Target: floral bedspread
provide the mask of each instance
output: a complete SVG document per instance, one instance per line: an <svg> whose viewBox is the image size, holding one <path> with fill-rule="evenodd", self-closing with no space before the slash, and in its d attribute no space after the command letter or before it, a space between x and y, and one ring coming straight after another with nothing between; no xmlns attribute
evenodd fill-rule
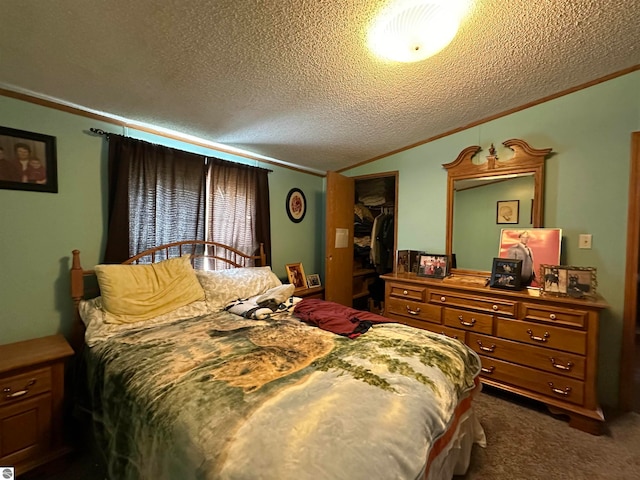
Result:
<svg viewBox="0 0 640 480"><path fill-rule="evenodd" d="M430 446L447 428L457 403L472 389L481 366L476 354L456 340L394 323L376 325L354 341L305 324L292 317L250 320L225 312L122 331L88 349L89 384L96 423L107 453L110 478L125 479L371 479L418 478L423 474Z"/></svg>

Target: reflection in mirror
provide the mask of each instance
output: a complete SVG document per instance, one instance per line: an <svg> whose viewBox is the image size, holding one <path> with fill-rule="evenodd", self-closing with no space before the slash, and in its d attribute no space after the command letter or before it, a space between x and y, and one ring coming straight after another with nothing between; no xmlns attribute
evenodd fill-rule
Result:
<svg viewBox="0 0 640 480"><path fill-rule="evenodd" d="M484 276L491 270L493 257L498 256L501 229L543 227L544 181L544 166L546 157L551 153L552 148L534 149L523 140L512 139L502 142L504 146L513 151L511 158L499 158L493 143L486 158L476 156L481 150L481 146L470 146L461 151L455 161L442 165L448 172L446 250L447 255L456 255L452 259L455 263L452 273ZM512 211L517 206L517 220L498 217L498 203L512 207Z"/></svg>
<svg viewBox="0 0 640 480"><path fill-rule="evenodd" d="M457 264L465 269L486 271L491 270L493 258L498 255L501 228L532 228L532 204L535 192L533 172L523 174L500 177L484 177L472 179L458 180L454 181L454 220L452 242ZM518 200L516 205L517 211L513 211L513 203L509 203L511 211L507 225L498 223L498 202Z"/></svg>

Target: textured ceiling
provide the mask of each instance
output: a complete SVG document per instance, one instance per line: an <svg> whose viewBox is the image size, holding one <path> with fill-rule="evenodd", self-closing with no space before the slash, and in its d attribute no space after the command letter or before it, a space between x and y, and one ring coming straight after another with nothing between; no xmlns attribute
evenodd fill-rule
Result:
<svg viewBox="0 0 640 480"><path fill-rule="evenodd" d="M417 64L400 64L377 59L366 49L366 31L375 14L389 2L385 0L217 0L91 0L2 0L0 38L0 87L185 133L304 167L323 171L336 170L374 158L540 99L640 64L640 8L637 0L473 0L457 37L443 52Z"/></svg>

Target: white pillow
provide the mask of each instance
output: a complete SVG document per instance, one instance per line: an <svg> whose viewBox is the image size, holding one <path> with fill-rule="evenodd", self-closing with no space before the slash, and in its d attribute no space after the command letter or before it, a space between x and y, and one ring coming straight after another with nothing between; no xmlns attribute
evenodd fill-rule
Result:
<svg viewBox="0 0 640 480"><path fill-rule="evenodd" d="M88 300L80 300L78 308L80 316L86 328L85 335L85 343L90 347L94 346L98 342L106 340L113 335L124 331L141 327L149 327L165 323L169 323L175 321L205 315L209 313L208 306L204 300L196 301L154 318L132 323L118 323L113 321L110 314L103 308L101 296Z"/></svg>
<svg viewBox="0 0 640 480"><path fill-rule="evenodd" d="M248 298L262 294L272 288L282 285L280 279L272 272L270 267L251 267L209 271L196 271L196 275L205 293L206 301L210 311L220 311L231 302L240 298Z"/></svg>

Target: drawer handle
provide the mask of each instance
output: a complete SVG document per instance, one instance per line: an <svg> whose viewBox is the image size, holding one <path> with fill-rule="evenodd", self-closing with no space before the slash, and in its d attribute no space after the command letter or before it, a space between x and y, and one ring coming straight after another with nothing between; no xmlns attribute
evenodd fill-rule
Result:
<svg viewBox="0 0 640 480"><path fill-rule="evenodd" d="M488 367L481 367L482 374L483 373L488 374L492 374L495 368L495 366L492 366Z"/></svg>
<svg viewBox="0 0 640 480"><path fill-rule="evenodd" d="M440 299L441 302L445 302L446 301L446 297L445 296L441 296Z"/></svg>
<svg viewBox="0 0 640 480"><path fill-rule="evenodd" d="M408 291L407 290L403 290L403 295L408 295Z"/></svg>
<svg viewBox="0 0 640 480"><path fill-rule="evenodd" d="M493 343L490 347L484 346L480 340L477 340L479 347L482 351L489 352L494 352L496 345L494 344Z"/></svg>
<svg viewBox="0 0 640 480"><path fill-rule="evenodd" d="M557 394L560 395L567 396L569 395L571 391L571 387L567 387L563 390L559 388L554 387L554 386L553 382L548 382L549 387L550 387L552 392Z"/></svg>
<svg viewBox="0 0 640 480"><path fill-rule="evenodd" d="M555 314L553 314L553 313L549 315L549 318L552 320L556 320L556 318L557 318Z"/></svg>
<svg viewBox="0 0 640 480"><path fill-rule="evenodd" d="M493 310L496 311L499 309L498 305L495 305L495 303L492 307Z"/></svg>
<svg viewBox="0 0 640 480"><path fill-rule="evenodd" d="M552 357L550 357L551 364L556 368L561 370L568 371L572 368L574 364L570 361L567 362L565 366L559 363L556 363L555 359Z"/></svg>
<svg viewBox="0 0 640 480"><path fill-rule="evenodd" d="M444 332L441 332L441 335L446 336L450 338L456 339L456 340L458 339L458 335L451 335L453 336L448 335Z"/></svg>
<svg viewBox="0 0 640 480"><path fill-rule="evenodd" d="M417 315L419 314L421 310L419 307L415 310L412 310L409 305L406 305L407 312L412 315Z"/></svg>
<svg viewBox="0 0 640 480"><path fill-rule="evenodd" d="M471 319L471 322L465 322L462 315L459 315L458 318L460 322L463 326L472 326L476 323L476 319L474 318Z"/></svg>
<svg viewBox="0 0 640 480"><path fill-rule="evenodd" d="M25 386L22 390L14 391L13 393L11 387L4 388L3 391L5 394L6 392L5 399L12 399L20 397L26 395L29 391L29 387L35 385L37 379L31 379Z"/></svg>
<svg viewBox="0 0 640 480"><path fill-rule="evenodd" d="M533 335L533 333L531 329L527 329L527 332L532 340L540 342L546 342L547 340L550 336L549 332L545 332L543 336L544 337L541 337Z"/></svg>

